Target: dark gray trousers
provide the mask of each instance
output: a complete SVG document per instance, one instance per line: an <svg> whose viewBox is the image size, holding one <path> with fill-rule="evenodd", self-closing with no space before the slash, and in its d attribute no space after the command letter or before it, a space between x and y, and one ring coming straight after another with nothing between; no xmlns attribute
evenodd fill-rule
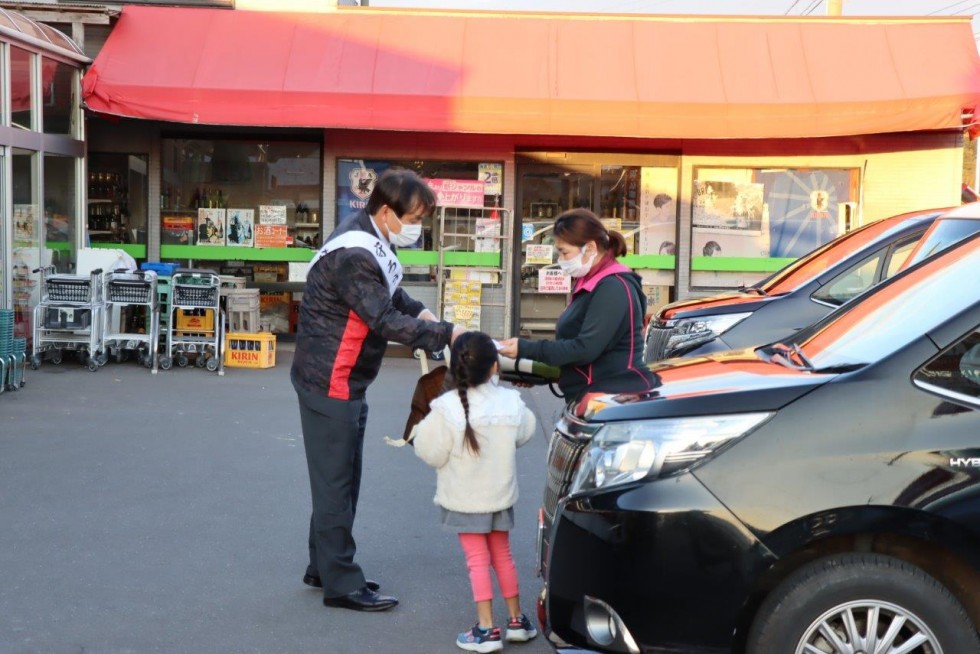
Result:
<svg viewBox="0 0 980 654"><path fill-rule="evenodd" d="M365 575L353 559L356 551L352 529L360 489L363 445L368 408L365 400L344 401L329 398L297 389L304 443L311 486L312 508L309 536L309 563L307 574L318 575L322 581L324 597L339 597L365 586Z"/></svg>

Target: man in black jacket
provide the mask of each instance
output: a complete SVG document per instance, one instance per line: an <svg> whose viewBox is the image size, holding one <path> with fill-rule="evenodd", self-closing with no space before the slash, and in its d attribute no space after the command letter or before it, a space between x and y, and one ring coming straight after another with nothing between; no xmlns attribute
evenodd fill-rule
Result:
<svg viewBox="0 0 980 654"><path fill-rule="evenodd" d="M421 220L433 211L437 198L425 182L411 171L391 169L379 178L364 210L341 223L311 261L300 311L291 379L298 396L313 502L309 539L309 563L303 582L323 589L324 604L363 611L377 611L391 608L399 603L394 597L378 594L378 583L367 580L354 558L355 546L351 532L359 494L363 441L368 410L364 392L378 374L388 341L395 341L417 348L440 351L463 330L437 318L398 286L403 274L393 246L415 243L421 232Z"/></svg>

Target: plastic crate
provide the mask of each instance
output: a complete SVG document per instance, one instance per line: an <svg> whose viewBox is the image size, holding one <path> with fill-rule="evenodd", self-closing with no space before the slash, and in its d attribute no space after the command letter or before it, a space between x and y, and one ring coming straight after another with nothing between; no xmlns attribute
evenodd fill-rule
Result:
<svg viewBox="0 0 980 654"><path fill-rule="evenodd" d="M222 290L222 295L225 299L225 306L228 311L258 311L260 308L260 293L259 289L240 289L226 288Z"/></svg>
<svg viewBox="0 0 980 654"><path fill-rule="evenodd" d="M220 275L220 286L224 289L245 289L246 279L243 277L231 275ZM224 291L222 291L223 295Z"/></svg>
<svg viewBox="0 0 980 654"><path fill-rule="evenodd" d="M213 309L177 309L175 312L175 321L174 330L179 333L190 332L194 333L209 332L214 332L214 315L215 313Z"/></svg>
<svg viewBox="0 0 980 654"><path fill-rule="evenodd" d="M275 366L275 357L276 335L269 333L252 333L231 332L226 335L224 362L225 366L247 368L270 368Z"/></svg>
<svg viewBox="0 0 980 654"><path fill-rule="evenodd" d="M152 262L143 262L140 267L143 270L148 270L156 272L159 276L171 276L178 267L178 264L174 263Z"/></svg>

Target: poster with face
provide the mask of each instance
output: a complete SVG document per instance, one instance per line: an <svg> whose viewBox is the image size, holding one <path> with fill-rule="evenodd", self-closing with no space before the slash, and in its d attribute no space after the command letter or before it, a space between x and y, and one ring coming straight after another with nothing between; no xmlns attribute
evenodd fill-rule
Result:
<svg viewBox="0 0 980 654"><path fill-rule="evenodd" d="M640 180L639 225L639 254L675 255L677 226L677 207L675 199L677 184L677 170L673 168L659 168L645 167L641 169Z"/></svg>
<svg viewBox="0 0 980 654"><path fill-rule="evenodd" d="M706 179L699 179L694 182L692 201L692 257L749 257L756 258L769 256L769 238L766 208L763 201L765 185L758 183L744 183Z"/></svg>
<svg viewBox="0 0 980 654"><path fill-rule="evenodd" d="M250 209L228 209L227 216L227 234L226 238L228 246L251 247L254 245L254 210Z"/></svg>

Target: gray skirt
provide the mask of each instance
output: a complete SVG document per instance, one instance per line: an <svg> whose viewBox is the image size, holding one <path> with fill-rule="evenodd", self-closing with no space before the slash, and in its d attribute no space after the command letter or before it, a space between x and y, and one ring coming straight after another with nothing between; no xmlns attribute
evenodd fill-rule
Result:
<svg viewBox="0 0 980 654"><path fill-rule="evenodd" d="M462 513L441 508L441 523L444 529L452 533L489 533L493 531L510 531L514 526L514 518L513 507L492 513Z"/></svg>

